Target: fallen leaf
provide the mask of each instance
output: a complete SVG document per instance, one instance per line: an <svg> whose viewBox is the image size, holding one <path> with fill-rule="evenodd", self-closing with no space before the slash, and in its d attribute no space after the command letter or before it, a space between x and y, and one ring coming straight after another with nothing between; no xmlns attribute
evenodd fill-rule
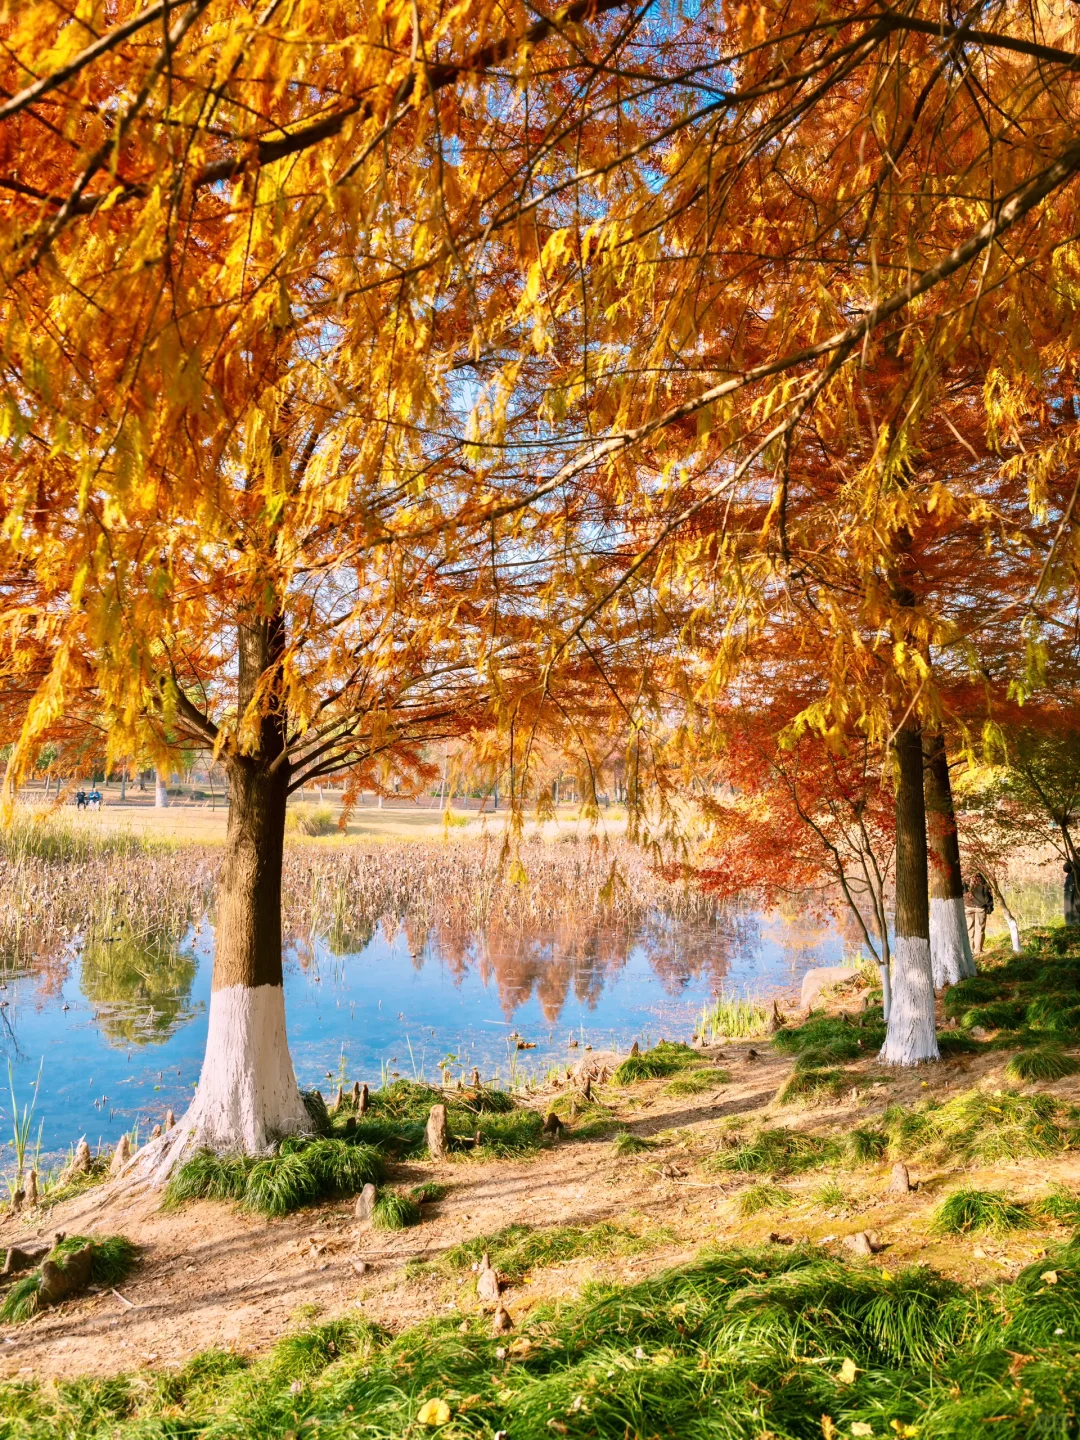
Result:
<svg viewBox="0 0 1080 1440"><path fill-rule="evenodd" d="M821 1427L824 1440L834 1440L836 1433L836 1428L831 1417L825 1414L821 1415Z"/></svg>
<svg viewBox="0 0 1080 1440"><path fill-rule="evenodd" d="M1046 1284L1055 1286L1058 1282L1058 1276L1056 1271L1051 1270L1041 1273L1040 1279Z"/></svg>
<svg viewBox="0 0 1080 1440"><path fill-rule="evenodd" d="M850 1384L854 1383L857 1373L857 1368L855 1362L850 1358L845 1358L841 1365L838 1378L843 1384Z"/></svg>
<svg viewBox="0 0 1080 1440"><path fill-rule="evenodd" d="M908 1424L897 1419L893 1419L890 1423L892 1428L900 1437L904 1437L904 1440L910 1440L910 1437L915 1437L918 1433L918 1427L912 1424Z"/></svg>
<svg viewBox="0 0 1080 1440"><path fill-rule="evenodd" d="M853 1421L850 1428L852 1436L872 1436L874 1433L872 1426L866 1422Z"/></svg>
<svg viewBox="0 0 1080 1440"><path fill-rule="evenodd" d="M417 1416L419 1423L432 1427L444 1425L450 1420L451 1415L450 1406L444 1399L432 1399L422 1405Z"/></svg>

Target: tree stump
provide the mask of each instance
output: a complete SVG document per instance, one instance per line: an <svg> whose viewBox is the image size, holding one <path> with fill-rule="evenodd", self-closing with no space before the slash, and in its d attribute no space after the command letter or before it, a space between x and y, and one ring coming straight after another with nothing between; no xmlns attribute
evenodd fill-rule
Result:
<svg viewBox="0 0 1080 1440"><path fill-rule="evenodd" d="M640 1050L638 1042L635 1039L629 1052L628 1052L630 1056L637 1056L640 1054Z"/></svg>
<svg viewBox="0 0 1080 1440"><path fill-rule="evenodd" d="M360 1082L354 1081L351 1092L351 1102L354 1110L358 1110L360 1102Z"/></svg>
<svg viewBox="0 0 1080 1440"><path fill-rule="evenodd" d="M368 1085L365 1083L360 1087L356 1109L358 1115L362 1115L366 1113L369 1107L369 1094Z"/></svg>
<svg viewBox="0 0 1080 1440"><path fill-rule="evenodd" d="M560 1138L563 1128L562 1122L558 1115L553 1110L548 1112L543 1125L543 1133L547 1136L556 1139Z"/></svg>
<svg viewBox="0 0 1080 1440"><path fill-rule="evenodd" d="M591 1091L591 1076L587 1074L584 1079L584 1082L581 1089L582 1098L587 1102L591 1102L592 1098Z"/></svg>
<svg viewBox="0 0 1080 1440"><path fill-rule="evenodd" d="M446 1158L449 1153L449 1139L447 1125L447 1107L440 1103L432 1107L426 1126L426 1141L431 1158L437 1160Z"/></svg>
<svg viewBox="0 0 1080 1440"><path fill-rule="evenodd" d="M908 1169L903 1162L898 1162L893 1166L888 1193L893 1196L900 1196L908 1194L912 1188Z"/></svg>
<svg viewBox="0 0 1080 1440"><path fill-rule="evenodd" d="M154 1125L150 1135L150 1139L153 1140L160 1138L162 1134L162 1127L160 1123Z"/></svg>
<svg viewBox="0 0 1080 1440"><path fill-rule="evenodd" d="M330 1112L334 1114L339 1112L343 1104L344 1099L343 1088L339 1083L334 1100L330 1108Z"/></svg>
<svg viewBox="0 0 1080 1440"><path fill-rule="evenodd" d="M478 1068L474 1067L471 1072L470 1083L473 1088L478 1089L481 1087L481 1083L480 1074Z"/></svg>

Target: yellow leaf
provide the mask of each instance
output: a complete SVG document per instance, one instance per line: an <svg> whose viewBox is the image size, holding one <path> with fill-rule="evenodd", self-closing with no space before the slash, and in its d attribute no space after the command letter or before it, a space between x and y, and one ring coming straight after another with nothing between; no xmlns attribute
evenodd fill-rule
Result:
<svg viewBox="0 0 1080 1440"><path fill-rule="evenodd" d="M853 1436L872 1436L874 1433L872 1426L866 1422L854 1421L851 1425L850 1429Z"/></svg>
<svg viewBox="0 0 1080 1440"><path fill-rule="evenodd" d="M841 1365L838 1378L843 1383L850 1384L855 1381L857 1373L857 1368L854 1361L850 1358L845 1358Z"/></svg>
<svg viewBox="0 0 1080 1440"><path fill-rule="evenodd" d="M1057 1271L1049 1270L1041 1274L1040 1278L1046 1285L1056 1285L1058 1281Z"/></svg>
<svg viewBox="0 0 1080 1440"><path fill-rule="evenodd" d="M821 1415L821 1427L824 1440L834 1440L836 1433L836 1428L831 1417L825 1414Z"/></svg>
<svg viewBox="0 0 1080 1440"><path fill-rule="evenodd" d="M435 1427L445 1425L449 1420L451 1415L450 1406L444 1399L432 1399L422 1405L417 1416L418 1422L426 1426Z"/></svg>

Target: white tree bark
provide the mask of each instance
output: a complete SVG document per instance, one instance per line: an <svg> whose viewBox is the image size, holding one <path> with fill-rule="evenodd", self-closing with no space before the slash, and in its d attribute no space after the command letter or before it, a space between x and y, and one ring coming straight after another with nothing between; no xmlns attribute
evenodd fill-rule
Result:
<svg viewBox="0 0 1080 1440"><path fill-rule="evenodd" d="M931 896L929 901L930 949L934 990L956 984L961 979L975 975L976 969L967 931L963 897L944 898Z"/></svg>
<svg viewBox="0 0 1080 1440"><path fill-rule="evenodd" d="M283 988L275 985L234 986L212 991L205 1056L197 1090L186 1113L156 1147L145 1147L143 1169L154 1184L164 1183L174 1168L196 1149L206 1147L220 1153L265 1154L285 1135L311 1132L312 1123L297 1084L287 1042Z"/></svg>
<svg viewBox="0 0 1080 1440"><path fill-rule="evenodd" d="M880 1053L882 1062L896 1065L909 1066L939 1059L934 1018L934 992L929 941L920 937L898 936L893 947L892 1007L886 1040Z"/></svg>
<svg viewBox="0 0 1080 1440"><path fill-rule="evenodd" d="M169 804L169 799L166 780L162 772L156 772L155 796L155 808L166 808Z"/></svg>

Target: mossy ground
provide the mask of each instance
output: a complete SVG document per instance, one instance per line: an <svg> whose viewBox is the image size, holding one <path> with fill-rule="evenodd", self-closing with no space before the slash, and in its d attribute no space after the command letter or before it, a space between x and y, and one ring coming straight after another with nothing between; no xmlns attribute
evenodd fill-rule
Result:
<svg viewBox="0 0 1080 1440"><path fill-rule="evenodd" d="M154 1433L342 1436L420 1435L423 1402L446 1400L445 1436L729 1436L910 1435L975 1435L1075 1435L1080 1394L1080 1251L1069 1243L1080 1222L1080 1080L1066 1067L1054 1078L1014 1079L1013 1057L1047 1047L1068 1057L1080 1042L1035 1006L1037 987L1062 996L1080 948L1040 931L1019 963L995 950L967 992L941 1005L941 1035L957 1039L940 1066L892 1073L877 1065L880 1013L820 1014L769 1039L728 1040L701 1053L664 1046L660 1074L595 1085L592 1106L578 1105L569 1141L505 1149L467 1143L486 1120L536 1127L552 1105L568 1118L572 1081L531 1099L524 1111L484 1110L470 1095L455 1122L459 1152L436 1167L413 1142L433 1099L410 1085L376 1093L363 1129L340 1113L331 1138L380 1148L389 1190L410 1198L425 1183L447 1187L440 1201L425 1200L423 1224L389 1232L354 1226L348 1197L267 1221L235 1208L195 1203L124 1226L145 1258L125 1287L134 1311L98 1296L23 1327L0 1361L14 1378L0 1395L0 1434L137 1437ZM486 1249L506 1278L515 1331L498 1340L475 1293L471 1267ZM781 1101L792 1077L839 1071L843 1089ZM872 1228L885 1248L868 1261L851 1262L844 1237ZM919 1188L905 1196L889 1195L891 1168L902 1158ZM1015 1028L990 1030L991 1015Z"/></svg>

